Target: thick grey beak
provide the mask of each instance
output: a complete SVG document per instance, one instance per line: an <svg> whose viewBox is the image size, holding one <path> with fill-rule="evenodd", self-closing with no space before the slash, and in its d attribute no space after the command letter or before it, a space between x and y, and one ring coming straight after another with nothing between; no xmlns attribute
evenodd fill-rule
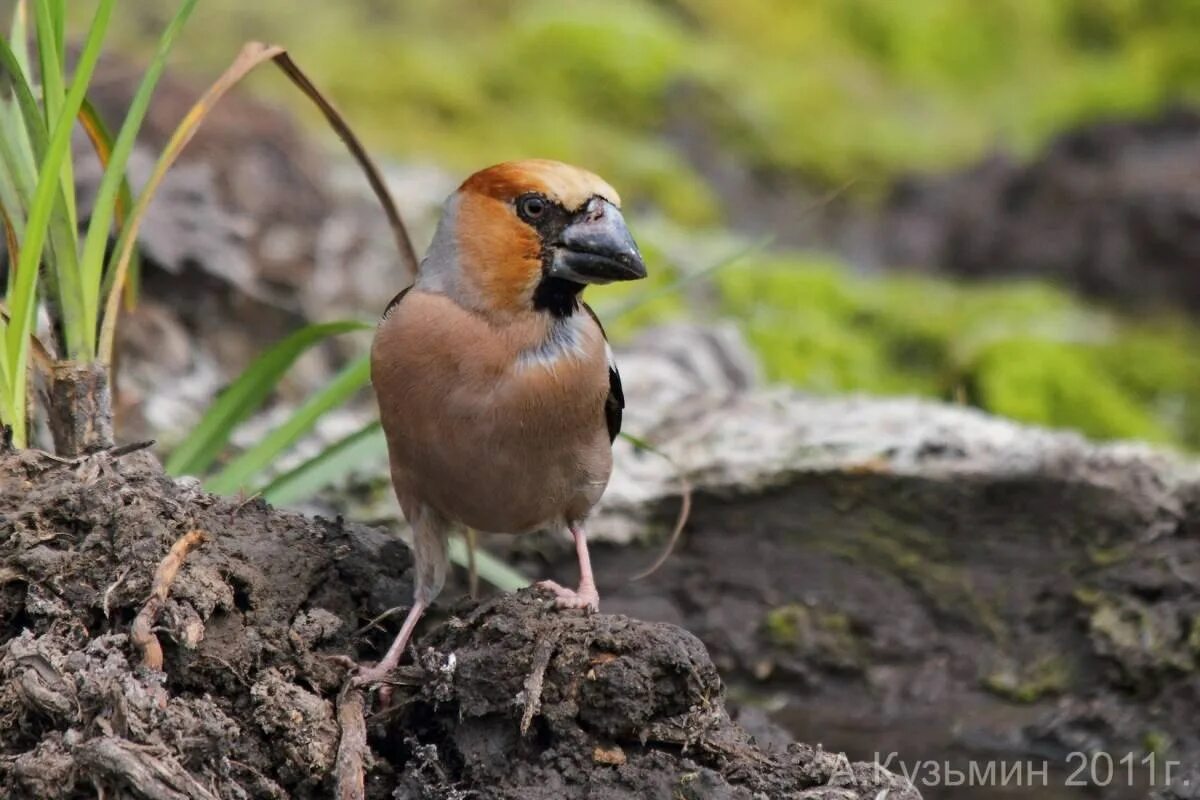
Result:
<svg viewBox="0 0 1200 800"><path fill-rule="evenodd" d="M563 230L555 245L555 251L549 272L551 276L580 283L599 284L644 278L647 274L644 262L619 210L612 204L598 197L592 199Z"/></svg>

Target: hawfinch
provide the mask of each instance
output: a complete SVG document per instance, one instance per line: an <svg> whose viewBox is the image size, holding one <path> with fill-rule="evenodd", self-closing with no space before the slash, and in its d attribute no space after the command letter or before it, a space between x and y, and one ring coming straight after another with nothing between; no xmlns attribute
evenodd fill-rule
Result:
<svg viewBox="0 0 1200 800"><path fill-rule="evenodd" d="M570 530L576 545L581 579L576 591L545 581L560 607L598 609L598 593L592 576L583 522L606 488L612 467L611 444L619 430L624 402L620 380L600 322L579 296L586 285L638 279L647 275L643 260L619 210L618 194L595 174L552 160L529 160L499 164L472 175L450 198L414 284L392 300L381 319L372 349L372 376L389 450L391 475L397 499L414 532L415 601L400 631L381 663L357 674L357 684L378 681L396 666L419 618L443 587L447 564L447 537L458 528L513 534L549 529Z"/></svg>

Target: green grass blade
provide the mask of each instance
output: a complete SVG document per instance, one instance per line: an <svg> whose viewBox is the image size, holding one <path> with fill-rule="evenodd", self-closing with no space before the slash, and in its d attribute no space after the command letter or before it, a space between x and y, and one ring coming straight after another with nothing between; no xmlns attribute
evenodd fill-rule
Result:
<svg viewBox="0 0 1200 800"><path fill-rule="evenodd" d="M26 217L36 189L38 166L45 152L48 137L43 119L27 77L29 70L24 25L24 2L18 6L14 24L13 48L0 37L0 72L3 76L4 89L12 93L12 98L0 100L0 158L5 164L17 202L11 196L4 199L11 221L16 229L23 233ZM8 291L10 291L13 273L10 269Z"/></svg>
<svg viewBox="0 0 1200 800"><path fill-rule="evenodd" d="M3 206L6 220L17 231L23 231L26 210L34 189L33 183L28 182L28 176L24 174L23 166L13 151L11 140L0 129L0 206Z"/></svg>
<svg viewBox="0 0 1200 800"><path fill-rule="evenodd" d="M43 159L48 142L47 126L32 90L27 71L22 68L20 61L7 42L0 38L0 70L6 74L8 86L12 89L17 101L27 134L33 146L33 154L39 162Z"/></svg>
<svg viewBox="0 0 1200 800"><path fill-rule="evenodd" d="M85 98L80 114L80 122L92 145L102 168L107 169L110 162L114 144L113 136L94 106ZM124 226L133 206L133 195L127 176L122 173L114 210L114 218L118 229ZM126 285L126 308L133 308L136 301L136 290L140 268L140 259L136 249L131 258ZM104 289L102 293L106 294L115 276L109 274L104 282Z"/></svg>
<svg viewBox="0 0 1200 800"><path fill-rule="evenodd" d="M289 471L274 479L261 490L265 499L275 505L289 505L311 498L320 490L337 482L366 463L372 463L381 457L386 458L386 441L379 421L373 421L357 431L330 445L316 455Z"/></svg>
<svg viewBox="0 0 1200 800"><path fill-rule="evenodd" d="M36 0L47 4L50 8L53 24L53 33L60 57L60 68L65 71L65 46L66 40L65 36L66 22L66 0Z"/></svg>
<svg viewBox="0 0 1200 800"><path fill-rule="evenodd" d="M515 591L530 584L530 580L495 556L482 549L476 549L476 567L479 577L487 581L503 591ZM456 536L451 538L448 544L448 552L451 562L464 568L468 566L469 559L466 543L462 537Z"/></svg>
<svg viewBox="0 0 1200 800"><path fill-rule="evenodd" d="M14 10L10 39L12 43L12 49L23 74L27 75L31 74L31 65L28 48L28 7L27 0L17 0Z"/></svg>
<svg viewBox="0 0 1200 800"><path fill-rule="evenodd" d="M41 71L42 96L46 127L50 128L61 112L67 94L64 71L65 55L65 4L56 0L35 0L35 28ZM60 177L65 197L65 212L72 231L78 230L75 205L73 171L70 158L64 161L60 171ZM91 30L88 35L103 39L105 28Z"/></svg>
<svg viewBox="0 0 1200 800"><path fill-rule="evenodd" d="M70 134L88 82L98 59L104 33L110 19L114 0L99 0L76 70L76 77L51 131L48 146L39 170L39 181L27 222L25 239L18 263L13 295L10 299L11 322L5 332L11 379L9 389L14 412L13 426L14 442L18 447L26 446L27 434L25 421L28 351L36 310L37 277L49 228L57 192L61 191L60 168L70 149Z"/></svg>
<svg viewBox="0 0 1200 800"><path fill-rule="evenodd" d="M228 442L234 428L264 404L284 374L301 354L328 337L344 333L369 329L369 325L354 320L310 325L292 334L263 353L219 396L188 438L168 457L165 469L171 475L198 475L207 471Z"/></svg>
<svg viewBox="0 0 1200 800"><path fill-rule="evenodd" d="M335 376L332 381L308 399L281 425L248 450L236 458L223 470L205 483L206 490L218 494L231 494L252 488L258 476L282 453L312 428L321 416L344 402L367 385L370 379L370 357L362 356L351 363Z"/></svg>
<svg viewBox="0 0 1200 800"><path fill-rule="evenodd" d="M96 350L96 338L100 307L101 289L108 237L111 229L117 199L125 178L126 167L138 132L147 113L151 97L164 69L167 58L179 34L193 10L197 0L184 0L161 36L156 53L145 71L111 151L98 191L84 245L80 265L82 273L83 309L87 320L88 344L94 357Z"/></svg>

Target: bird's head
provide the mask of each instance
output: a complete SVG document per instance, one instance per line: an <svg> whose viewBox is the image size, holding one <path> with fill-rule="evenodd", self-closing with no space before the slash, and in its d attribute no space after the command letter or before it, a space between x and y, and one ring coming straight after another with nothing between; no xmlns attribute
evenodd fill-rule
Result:
<svg viewBox="0 0 1200 800"><path fill-rule="evenodd" d="M637 279L647 276L644 262L619 210L620 200L615 190L598 176L573 166L549 160L526 160L503 163L473 174L451 197L417 281L480 310L503 313L536 310L562 316L572 312L585 285Z"/></svg>

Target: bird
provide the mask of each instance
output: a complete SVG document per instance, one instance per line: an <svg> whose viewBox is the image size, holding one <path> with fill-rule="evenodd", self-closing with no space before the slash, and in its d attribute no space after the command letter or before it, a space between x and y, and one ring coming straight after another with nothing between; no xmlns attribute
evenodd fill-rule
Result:
<svg viewBox="0 0 1200 800"><path fill-rule="evenodd" d="M586 286L646 278L646 264L622 214L619 194L595 173L557 161L532 159L501 163L473 173L449 198L413 284L390 301L377 327L371 351L371 375L388 448L391 479L399 505L413 532L414 597L404 623L382 660L355 673L356 685L379 682L398 665L418 622L445 584L448 536L468 528L493 533L569 532L574 540L579 569L579 587L573 590L548 580L538 583L553 594L556 607L599 611L599 597L590 563L584 522L606 488L612 469L612 445L620 429L625 402L620 377L601 321L580 296Z"/></svg>

